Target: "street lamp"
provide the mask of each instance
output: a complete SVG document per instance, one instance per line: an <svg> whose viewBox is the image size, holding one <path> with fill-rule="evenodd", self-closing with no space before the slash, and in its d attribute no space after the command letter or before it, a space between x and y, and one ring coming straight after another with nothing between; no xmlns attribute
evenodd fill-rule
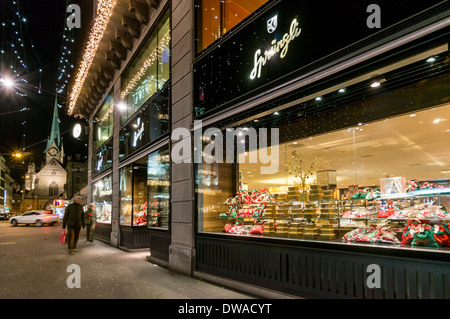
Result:
<svg viewBox="0 0 450 319"><path fill-rule="evenodd" d="M7 78L2 78L1 80L0 78L0 82L7 88L9 88L13 87L14 83L11 79Z"/></svg>

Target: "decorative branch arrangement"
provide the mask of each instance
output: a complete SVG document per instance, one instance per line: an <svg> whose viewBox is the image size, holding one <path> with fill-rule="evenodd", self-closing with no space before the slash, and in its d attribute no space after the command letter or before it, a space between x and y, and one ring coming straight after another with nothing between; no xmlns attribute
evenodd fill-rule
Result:
<svg viewBox="0 0 450 319"><path fill-rule="evenodd" d="M304 161L301 155L298 151L292 151L291 156L292 160L288 162L286 166L288 171L288 174L293 175L295 179L293 184L301 186L302 191L306 191L306 185L309 180L313 178L313 174L316 172L319 162L318 157L314 158L312 162L308 164L304 163Z"/></svg>

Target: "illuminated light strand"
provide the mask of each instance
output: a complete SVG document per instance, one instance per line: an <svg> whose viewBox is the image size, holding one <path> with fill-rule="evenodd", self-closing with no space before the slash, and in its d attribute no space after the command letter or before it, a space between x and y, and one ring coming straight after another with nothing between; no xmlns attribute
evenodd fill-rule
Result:
<svg viewBox="0 0 450 319"><path fill-rule="evenodd" d="M68 114L72 115L75 105L88 74L88 72L93 61L103 35L116 4L116 0L99 0L98 4L97 15L95 22L91 30L88 42L78 71L75 77L73 86L69 96Z"/></svg>
<svg viewBox="0 0 450 319"><path fill-rule="evenodd" d="M134 89L146 72L148 68L152 66L159 57L161 59L162 53L169 43L171 39L170 34L170 30L161 38L160 45L151 52L148 59L145 60L142 66L139 70L128 83L126 88L121 92L120 97L122 100Z"/></svg>

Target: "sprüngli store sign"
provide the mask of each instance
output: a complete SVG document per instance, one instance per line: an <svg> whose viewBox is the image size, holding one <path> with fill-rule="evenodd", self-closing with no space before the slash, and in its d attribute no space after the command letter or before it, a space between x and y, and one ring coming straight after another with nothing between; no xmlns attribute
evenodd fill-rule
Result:
<svg viewBox="0 0 450 319"><path fill-rule="evenodd" d="M225 34L222 39L215 42L210 49L199 55L194 62L194 105L197 118L219 108L223 109L284 82L304 74L332 61L363 48L372 42L369 37L376 34L377 41L392 34L391 26L398 28L400 22L440 2L439 0L421 1L393 0L381 0L377 1L381 14L381 28L372 28L366 23L371 13L366 10L374 2L370 0L324 0L304 1L284 0L282 1L270 1L263 7L261 12Z"/></svg>

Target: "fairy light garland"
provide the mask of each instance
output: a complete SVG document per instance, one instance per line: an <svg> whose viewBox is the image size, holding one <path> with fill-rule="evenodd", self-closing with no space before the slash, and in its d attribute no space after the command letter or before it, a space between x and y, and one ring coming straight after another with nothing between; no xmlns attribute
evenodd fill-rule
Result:
<svg viewBox="0 0 450 319"><path fill-rule="evenodd" d="M68 114L72 115L77 100L81 91L83 84L86 79L88 72L93 61L103 35L117 1L115 0L99 0L98 3L97 16L93 25L86 48L81 61L79 69L75 77L73 86L69 96Z"/></svg>
<svg viewBox="0 0 450 319"><path fill-rule="evenodd" d="M73 29L68 29L70 28L65 27L63 33L61 48L61 56L59 62L59 70L58 68L59 75L57 79L57 85L58 93L62 94L66 88L66 87L71 76L70 73L70 69L73 69L73 59L72 52L74 44L73 33Z"/></svg>
<svg viewBox="0 0 450 319"><path fill-rule="evenodd" d="M161 58L163 52L169 43L171 39L170 34L170 29L162 38L159 46L150 53L149 58L145 60L142 66L129 82L124 90L121 92L120 97L123 101L128 94L132 92L139 83L141 79L145 74L148 68L152 66L159 58Z"/></svg>

